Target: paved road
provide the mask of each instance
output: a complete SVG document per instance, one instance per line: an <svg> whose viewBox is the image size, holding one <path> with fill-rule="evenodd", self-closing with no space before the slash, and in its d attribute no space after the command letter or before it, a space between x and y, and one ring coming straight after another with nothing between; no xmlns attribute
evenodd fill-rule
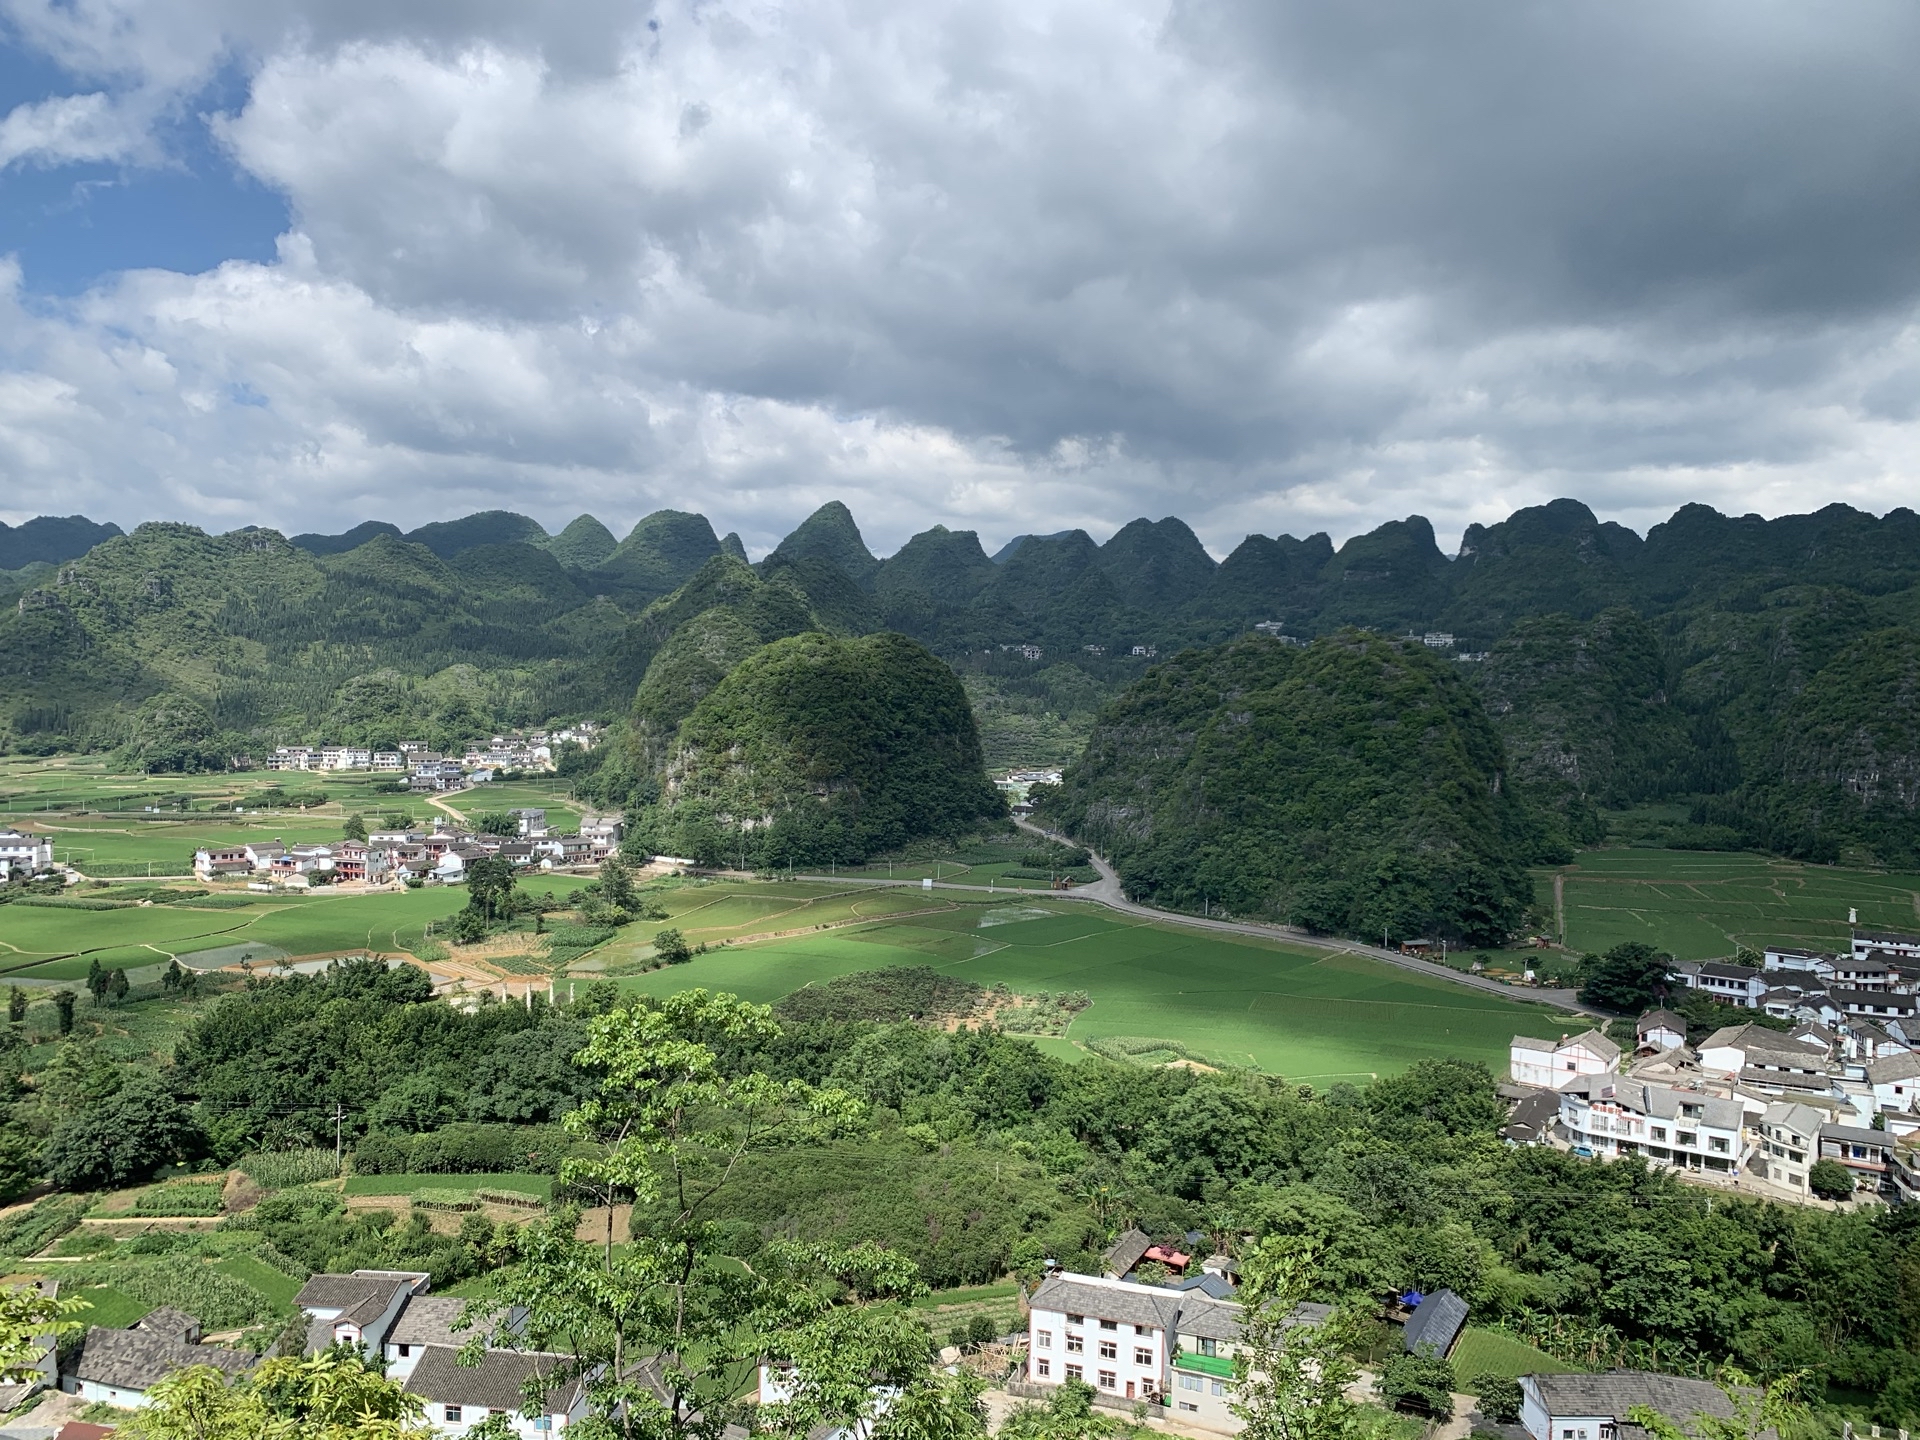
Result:
<svg viewBox="0 0 1920 1440"><path fill-rule="evenodd" d="M1363 956L1406 970L1512 1000L1545 1003L1601 1020L1612 1018L1605 1012L1579 1003L1573 990L1553 988L1519 988L1394 951L1357 942L1315 936L1295 927L1198 917L1143 905L1126 898L1117 875L1102 857L1093 854L1091 863L1101 879L1063 892L1024 892L976 884L936 881L933 888L1009 894L1022 893L1091 901L1120 913L1156 922L1280 941L1295 946ZM811 875L798 878L842 884L910 887L925 884L921 881ZM1075 844L1026 820L1016 820L1021 828L1044 838Z"/></svg>

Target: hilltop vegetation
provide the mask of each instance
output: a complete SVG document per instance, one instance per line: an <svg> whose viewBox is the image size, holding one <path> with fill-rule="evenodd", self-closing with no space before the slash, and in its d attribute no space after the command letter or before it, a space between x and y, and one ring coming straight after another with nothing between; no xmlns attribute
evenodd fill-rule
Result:
<svg viewBox="0 0 1920 1440"><path fill-rule="evenodd" d="M1187 909L1209 904L1240 914L1280 917L1321 931L1402 937L1437 934L1472 943L1498 943L1520 926L1531 888L1523 863L1553 856L1559 847L1543 815L1506 785L1503 747L1459 669L1421 647L1350 629L1300 650L1259 636L1181 654L1134 685L1101 715L1086 752L1044 804L1044 813L1110 857L1132 896Z"/></svg>
<svg viewBox="0 0 1920 1440"><path fill-rule="evenodd" d="M291 739L453 738L568 715L631 716L631 734L605 793L652 800L667 750L695 705L758 646L812 629L849 637L891 630L917 640L964 675L994 764L1061 764L1079 753L1099 709L1164 655L1226 642L1258 621L1306 641L1354 625L1385 633L1445 631L1484 662L1463 667L1511 755L1511 783L1554 814L1554 833L1587 844L1606 833L1605 810L1652 801L1681 802L1688 816L1661 831L1671 845L1756 847L1812 859L1909 863L1920 857L1915 660L1920 627L1920 518L1903 509L1879 519L1842 506L1770 521L1687 506L1643 537L1564 500L1470 528L1451 560L1418 515L1349 539L1249 536L1217 563L1179 519L1133 520L1102 545L1080 530L1023 536L989 557L976 533L936 526L877 559L844 505L825 505L756 565L697 513L657 511L620 539L589 515L551 537L529 518L499 510L403 532L381 521L288 542L268 530L209 537L187 526L149 525L122 537L82 520L40 521L0 535L24 556L52 555L105 534L84 556L12 569L0 610L0 743L27 750L115 747L144 764L197 763Z"/></svg>
<svg viewBox="0 0 1920 1440"><path fill-rule="evenodd" d="M958 835L1004 818L1005 806L983 772L979 740L964 691L952 671L917 643L890 633L849 640L814 631L767 644L736 665L687 716L665 770L662 798L645 812L639 827L661 850L703 861L773 867L830 861L857 862L928 835Z"/></svg>

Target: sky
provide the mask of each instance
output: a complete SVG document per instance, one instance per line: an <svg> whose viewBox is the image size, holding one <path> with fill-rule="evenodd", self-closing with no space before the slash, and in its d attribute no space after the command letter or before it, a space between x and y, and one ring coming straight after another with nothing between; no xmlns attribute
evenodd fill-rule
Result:
<svg viewBox="0 0 1920 1440"><path fill-rule="evenodd" d="M990 549L1013 534L1181 515L1219 555L1249 532L1350 535L1419 512L1449 546L1465 526L1563 495L1643 531L1688 501L1773 516L1840 501L1880 513L1920 493L1920 11L1904 0L1819 7L1760 0L761 0L0 0L0 520L47 513L332 531L372 517L407 525L505 507L557 528L584 510L621 532L654 508L698 509L761 552L824 500L845 500L880 554L933 523L979 530Z"/></svg>

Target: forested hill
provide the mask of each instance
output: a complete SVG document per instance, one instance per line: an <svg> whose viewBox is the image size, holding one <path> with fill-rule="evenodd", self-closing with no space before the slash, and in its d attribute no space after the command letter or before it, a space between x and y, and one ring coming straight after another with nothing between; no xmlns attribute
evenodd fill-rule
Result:
<svg viewBox="0 0 1920 1440"><path fill-rule="evenodd" d="M1460 668L1420 645L1349 629L1298 649L1258 635L1184 653L1149 673L1103 713L1084 756L1042 806L1042 814L1108 854L1133 897L1193 910L1206 904L1343 934L1435 934L1475 943L1497 943L1519 928L1531 893L1526 862L1569 857L1547 814L1506 784L1504 748Z"/></svg>
<svg viewBox="0 0 1920 1440"><path fill-rule="evenodd" d="M291 740L395 738L398 729L438 740L566 715L620 716L663 655L636 718L660 745L726 671L757 645L814 627L849 636L890 630L913 637L962 671L994 763L1064 762L1076 754L1100 705L1179 648L1223 643L1257 623L1305 641L1354 625L1385 634L1445 632L1482 699L1510 751L1514 779L1556 810L1567 835L1596 839L1603 808L1650 800L1678 801L1685 818L1662 823L1673 844L1757 846L1808 857L1920 858L1920 518L1904 508L1879 519L1843 506L1770 521L1687 506L1643 538L1566 499L1470 529L1451 560L1418 515L1333 546L1328 536L1249 536L1218 562L1179 519L1133 520L1101 544L1080 530L1023 536L989 556L975 533L935 526L878 559L843 504L825 505L757 565L698 513L659 511L621 537L584 514L553 536L529 517L499 510L402 531L381 521L293 540L251 528L215 538L181 525L147 525L124 537L77 517L0 531L0 544L37 557L0 575L0 747L103 747L162 729L157 754L213 755Z"/></svg>

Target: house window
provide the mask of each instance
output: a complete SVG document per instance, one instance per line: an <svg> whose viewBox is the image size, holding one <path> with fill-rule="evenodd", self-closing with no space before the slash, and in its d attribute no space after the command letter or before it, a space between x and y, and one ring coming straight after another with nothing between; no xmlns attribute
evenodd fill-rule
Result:
<svg viewBox="0 0 1920 1440"><path fill-rule="evenodd" d="M1199 1409L1198 1405L1194 1403L1182 1400L1177 1402L1178 1409L1185 1412L1198 1413Z"/></svg>
<svg viewBox="0 0 1920 1440"><path fill-rule="evenodd" d="M1085 1322L1085 1317L1081 1314L1066 1314L1066 1323L1070 1325L1083 1325Z"/></svg>
<svg viewBox="0 0 1920 1440"><path fill-rule="evenodd" d="M543 1415L533 1419L532 1428L536 1433L550 1433L553 1427L551 1416Z"/></svg>
<svg viewBox="0 0 1920 1440"><path fill-rule="evenodd" d="M1138 1336L1150 1336L1154 1333L1151 1327L1137 1324L1133 1327L1134 1333Z"/></svg>
<svg viewBox="0 0 1920 1440"><path fill-rule="evenodd" d="M1040 1356L1035 1363L1035 1371L1037 1376L1044 1378L1050 1376L1050 1359Z"/></svg>
<svg viewBox="0 0 1920 1440"><path fill-rule="evenodd" d="M1226 1392L1226 1387L1224 1382L1219 1380L1212 1380L1210 1383L1210 1394L1216 1397L1223 1397Z"/></svg>
<svg viewBox="0 0 1920 1440"><path fill-rule="evenodd" d="M1176 1375L1177 1386L1182 1389L1197 1391L1201 1389L1202 1382L1199 1376L1179 1371Z"/></svg>
<svg viewBox="0 0 1920 1440"><path fill-rule="evenodd" d="M1199 1343L1199 1354L1206 1356L1218 1356L1218 1341L1210 1338L1200 1338Z"/></svg>
<svg viewBox="0 0 1920 1440"><path fill-rule="evenodd" d="M1117 1388L1117 1376L1116 1372L1101 1369L1098 1373L1098 1380L1099 1388L1106 1390L1113 1390Z"/></svg>
<svg viewBox="0 0 1920 1440"><path fill-rule="evenodd" d="M443 1418L446 1423L459 1423L462 1419L462 1407L458 1405L444 1405L443 1410Z"/></svg>
<svg viewBox="0 0 1920 1440"><path fill-rule="evenodd" d="M1065 1369L1066 1378L1073 1380L1083 1380L1084 1373L1083 1366L1076 1364L1066 1364Z"/></svg>
<svg viewBox="0 0 1920 1440"><path fill-rule="evenodd" d="M1113 1331L1117 1331L1118 1327L1118 1322L1111 1320L1103 1319L1099 1321L1099 1325L1102 1330Z"/></svg>
<svg viewBox="0 0 1920 1440"><path fill-rule="evenodd" d="M1696 1132L1679 1131L1676 1135L1676 1144L1683 1146L1696 1146L1698 1142L1698 1137Z"/></svg>
<svg viewBox="0 0 1920 1440"><path fill-rule="evenodd" d="M1070 1332L1066 1336L1065 1347L1068 1353L1084 1353L1084 1337Z"/></svg>
<svg viewBox="0 0 1920 1440"><path fill-rule="evenodd" d="M1052 1349L1052 1332L1048 1330L1036 1330L1034 1342L1036 1348Z"/></svg>
<svg viewBox="0 0 1920 1440"><path fill-rule="evenodd" d="M410 1357L411 1344L403 1343L398 1346L398 1353L401 1358L405 1358Z"/></svg>
<svg viewBox="0 0 1920 1440"><path fill-rule="evenodd" d="M1718 1137L1709 1137L1709 1149L1714 1152L1724 1154L1729 1152L1729 1142L1726 1138Z"/></svg>
<svg viewBox="0 0 1920 1440"><path fill-rule="evenodd" d="M1154 1351L1149 1348L1135 1347L1133 1354L1133 1360L1137 1367L1148 1367L1154 1365Z"/></svg>
<svg viewBox="0 0 1920 1440"><path fill-rule="evenodd" d="M1660 1141L1665 1141L1667 1137L1666 1127L1656 1126L1651 1128L1651 1135L1653 1139Z"/></svg>
<svg viewBox="0 0 1920 1440"><path fill-rule="evenodd" d="M1117 1342L1102 1340L1099 1344L1099 1354L1102 1359L1117 1359Z"/></svg>

